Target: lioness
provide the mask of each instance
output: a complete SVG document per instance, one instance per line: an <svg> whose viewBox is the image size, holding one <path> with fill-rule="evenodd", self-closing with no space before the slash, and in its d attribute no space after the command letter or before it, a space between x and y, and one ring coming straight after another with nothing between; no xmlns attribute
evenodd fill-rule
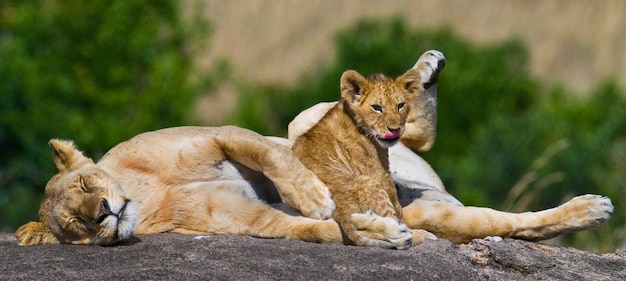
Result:
<svg viewBox="0 0 626 281"><path fill-rule="evenodd" d="M127 240L134 234L169 232L196 234L237 234L338 243L343 241L339 227L334 220L319 220L330 217L335 207L327 187L295 157L290 148L291 141L278 138L267 138L248 130L235 127L206 128L202 127L180 127L144 133L114 147L96 163L86 157L69 141L51 140L50 144L54 152L54 161L59 171L47 184L39 213L40 221L27 223L15 231L19 244L66 243L108 245ZM517 214L502 212L486 208L465 207L446 192L437 176L427 163L402 144L406 143L417 149L432 141L433 108L418 112L410 112L404 137L409 138L389 149L390 174L398 186L404 221L409 228L428 230L439 237L458 242L489 236L513 237L530 240L546 239L565 232L597 226L609 218L613 208L610 199L595 195L578 196L554 209ZM427 51L416 64L422 77L416 98L410 101L412 109L433 106L436 89L435 76L444 57L438 51ZM302 113L290 126L290 139L308 130L332 105L322 104ZM356 214L355 227L364 232L388 228L388 222L366 213ZM288 204L306 216L290 215L271 204L284 208ZM425 126L426 130L417 132L410 129Z"/></svg>
<svg viewBox="0 0 626 281"><path fill-rule="evenodd" d="M352 70L344 72L340 80L341 100L333 107L308 131L296 139L292 149L300 161L320 178L330 190L337 207L332 217L340 226L351 244L403 249L411 246L412 234L402 222L402 208L398 200L394 183L389 174L388 155L388 148L397 143L403 133L409 110L409 95L417 95L420 81L417 69L413 68L394 80L382 74L375 74L365 78L357 72ZM355 226L352 218L353 214L369 211L373 214L392 219L397 225L397 231L390 236L385 233L361 233ZM418 237L415 242L421 242L424 237Z"/></svg>

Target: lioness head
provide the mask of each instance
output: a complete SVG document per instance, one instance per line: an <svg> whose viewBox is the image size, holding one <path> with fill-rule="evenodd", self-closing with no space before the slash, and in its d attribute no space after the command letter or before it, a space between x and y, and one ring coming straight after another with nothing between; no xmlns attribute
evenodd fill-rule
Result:
<svg viewBox="0 0 626 281"><path fill-rule="evenodd" d="M132 234L138 218L138 212L135 204L126 197L124 191L116 179L100 168L92 161L75 148L72 142L53 139L49 143L54 152L54 161L59 172L47 184L45 188L45 197L41 204L39 212L40 222L30 222L20 227L16 233L19 245L52 244L62 243L108 245L127 240Z"/></svg>
<svg viewBox="0 0 626 281"><path fill-rule="evenodd" d="M420 78L416 70L412 69L396 79L387 77L382 74L375 74L365 78L356 71L350 70L344 72L340 80L341 96L344 103L344 108L347 108L359 128L369 137L375 140L382 147L389 147L398 142L404 131L409 110L411 95L416 95Z"/></svg>

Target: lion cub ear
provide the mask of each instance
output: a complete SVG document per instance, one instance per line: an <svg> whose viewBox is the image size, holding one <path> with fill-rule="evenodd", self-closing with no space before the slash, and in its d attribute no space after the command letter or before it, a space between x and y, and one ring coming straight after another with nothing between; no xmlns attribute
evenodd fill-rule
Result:
<svg viewBox="0 0 626 281"><path fill-rule="evenodd" d="M53 234L50 229L41 222L30 222L20 227L16 232L16 236L18 241L19 246L25 246L43 244L58 244L59 242L57 238Z"/></svg>
<svg viewBox="0 0 626 281"><path fill-rule="evenodd" d="M362 75L357 72L353 70L348 70L343 73L341 77L340 82L341 97L345 100L354 103L359 101L362 95L362 90L366 83L366 79Z"/></svg>
<svg viewBox="0 0 626 281"><path fill-rule="evenodd" d="M420 89L421 78L418 71L416 69L412 68L413 69L410 69L402 75L397 78L396 79L397 82L401 84L404 89L410 94L418 94Z"/></svg>
<svg viewBox="0 0 626 281"><path fill-rule="evenodd" d="M52 148L54 153L54 161L59 172L63 172L69 170L75 169L81 166L86 164L93 163L91 159L84 156L82 152L75 148L73 141L68 141L56 139L49 140L49 144Z"/></svg>

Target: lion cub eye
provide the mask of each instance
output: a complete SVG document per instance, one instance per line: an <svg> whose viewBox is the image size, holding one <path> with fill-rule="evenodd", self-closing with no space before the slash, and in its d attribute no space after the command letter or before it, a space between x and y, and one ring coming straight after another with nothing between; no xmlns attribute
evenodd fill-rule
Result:
<svg viewBox="0 0 626 281"><path fill-rule="evenodd" d="M400 110L404 108L405 107L405 103L401 103L397 105L398 109L399 110Z"/></svg>
<svg viewBox="0 0 626 281"><path fill-rule="evenodd" d="M383 111L382 107L379 105L373 105L371 106L374 111L382 113Z"/></svg>

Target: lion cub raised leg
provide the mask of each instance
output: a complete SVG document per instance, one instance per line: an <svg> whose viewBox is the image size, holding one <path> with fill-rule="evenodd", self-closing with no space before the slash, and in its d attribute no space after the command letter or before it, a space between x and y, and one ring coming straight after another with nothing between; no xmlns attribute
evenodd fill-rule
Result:
<svg viewBox="0 0 626 281"><path fill-rule="evenodd" d="M403 133L406 120L409 113L409 101L412 95L417 95L420 82L419 71L412 69L395 79L378 74L365 78L355 71L345 71L341 78L341 100L312 128L297 139L293 147L293 151L304 165L318 176L329 188L337 207L332 217L338 222L348 241L357 245L365 245L403 249L409 247L412 241L411 231L402 223L402 210L398 200L394 184L388 172L388 148L398 142Z"/></svg>

